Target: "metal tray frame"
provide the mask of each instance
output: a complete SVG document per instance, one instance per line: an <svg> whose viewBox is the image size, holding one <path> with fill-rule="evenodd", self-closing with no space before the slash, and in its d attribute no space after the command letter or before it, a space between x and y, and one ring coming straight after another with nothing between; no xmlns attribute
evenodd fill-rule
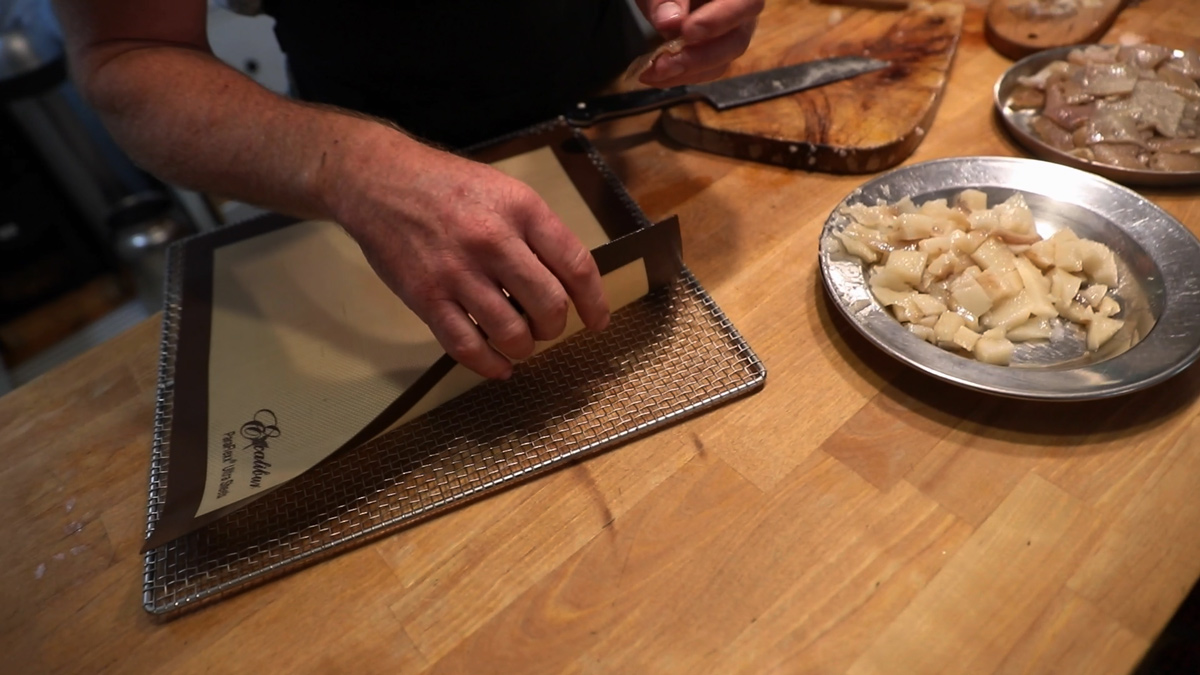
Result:
<svg viewBox="0 0 1200 675"><path fill-rule="evenodd" d="M766 368L686 267L673 285L654 292L617 313L606 331L582 333L524 363L507 382L488 382L408 424L362 446L333 455L303 475L218 521L144 554L143 605L148 613L164 620L292 572L494 492L603 451L762 387ZM149 483L147 533L153 529L165 496L174 390L174 368L180 313L182 262L178 246L168 251L167 291Z"/></svg>

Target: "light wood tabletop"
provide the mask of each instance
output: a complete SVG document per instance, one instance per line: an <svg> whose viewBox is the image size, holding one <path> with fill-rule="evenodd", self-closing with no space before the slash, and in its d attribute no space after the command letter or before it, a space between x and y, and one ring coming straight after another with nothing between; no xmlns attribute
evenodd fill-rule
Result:
<svg viewBox="0 0 1200 675"><path fill-rule="evenodd" d="M816 174L727 158L671 144L653 129L654 113L597 127L592 138L652 220L679 214L686 263L762 359L770 373L761 392L165 623L142 611L142 556L159 334L158 320L149 321L0 400L0 672L765 673L1128 673L1141 659L1200 575L1200 369L1193 367L1160 386L1111 400L1066 404L1025 402L978 394L921 375L885 355L851 329L824 295L817 264L817 237L833 206L870 176ZM943 101L926 138L906 163L963 155L1022 156L992 115L991 89L1011 62L991 49L983 37L984 2L968 2L962 36ZM1105 41L1136 35L1164 45L1200 47L1200 17L1192 0L1146 0L1123 11ZM1200 199L1195 188L1141 192L1200 234Z"/></svg>

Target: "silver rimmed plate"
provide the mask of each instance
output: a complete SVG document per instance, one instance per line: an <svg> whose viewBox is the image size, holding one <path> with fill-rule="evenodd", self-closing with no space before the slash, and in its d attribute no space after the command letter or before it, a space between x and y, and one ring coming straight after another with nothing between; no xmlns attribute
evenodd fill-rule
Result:
<svg viewBox="0 0 1200 675"><path fill-rule="evenodd" d="M1177 220L1135 192L1096 175L1057 164L1031 159L988 157L941 159L892 170L862 185L843 200L826 221L820 241L820 265L825 285L836 305L854 327L879 348L911 366L943 380L981 391L1018 398L1052 400L1087 400L1124 394L1164 381L1190 365L1200 353L1200 241ZM1080 236L1104 243L1117 254L1120 284L1116 291L1122 306L1123 329L1097 352L1087 352L1083 330L1066 321L1055 339L1018 344L1011 366L994 366L939 348L913 335L874 299L867 285L863 263L845 252L835 235L850 222L842 207L851 204L893 203L907 195L918 204L941 198L950 199L969 187L986 192L991 206L1019 192L1025 196L1043 238L1067 227Z"/></svg>
<svg viewBox="0 0 1200 675"><path fill-rule="evenodd" d="M1152 186L1181 186L1200 185L1200 171L1166 171L1130 169L1087 160L1061 151L1042 141L1032 129L1030 123L1037 111L1026 109L1014 109L1011 104L1012 95L1022 77L1032 76L1054 61L1065 60L1070 52L1082 46L1070 46L1050 49L1033 54L1017 62L1007 70L994 87L993 96L996 110L1008 130L1017 142L1037 157L1098 174L1127 185ZM1176 56L1183 56L1183 50L1175 50Z"/></svg>

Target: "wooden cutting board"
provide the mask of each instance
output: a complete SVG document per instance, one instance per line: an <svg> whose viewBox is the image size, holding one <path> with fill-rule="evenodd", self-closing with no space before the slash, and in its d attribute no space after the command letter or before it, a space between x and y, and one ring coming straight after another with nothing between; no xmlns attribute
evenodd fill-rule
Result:
<svg viewBox="0 0 1200 675"><path fill-rule="evenodd" d="M985 20L985 33L990 44L1000 53L1012 59L1019 59L1030 54L1050 48L1094 42L1104 35L1128 0L1075 0L1074 10L1060 15L1046 14L1038 16L1030 13L1019 0L991 0Z"/></svg>
<svg viewBox="0 0 1200 675"><path fill-rule="evenodd" d="M807 0L768 0L749 51L732 65L730 76L827 57L864 54L893 63L887 69L777 99L720 112L701 102L667 108L660 117L663 132L681 144L721 154L788 167L839 173L871 173L899 164L917 148L933 120L962 30L963 5L949 1L900 11L883 11L817 4Z"/></svg>

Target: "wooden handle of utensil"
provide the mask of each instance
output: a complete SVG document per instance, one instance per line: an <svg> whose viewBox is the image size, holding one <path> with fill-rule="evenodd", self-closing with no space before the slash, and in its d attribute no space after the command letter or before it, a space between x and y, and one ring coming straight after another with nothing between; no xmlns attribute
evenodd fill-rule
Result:
<svg viewBox="0 0 1200 675"><path fill-rule="evenodd" d="M1029 14L1011 0L992 0L985 17L985 35L989 42L998 53L1015 60L1036 52L1057 47L1094 42L1102 37L1113 23L1119 13L1131 0L1099 0L1093 3L1080 3L1076 10L1057 16L1038 16Z"/></svg>

